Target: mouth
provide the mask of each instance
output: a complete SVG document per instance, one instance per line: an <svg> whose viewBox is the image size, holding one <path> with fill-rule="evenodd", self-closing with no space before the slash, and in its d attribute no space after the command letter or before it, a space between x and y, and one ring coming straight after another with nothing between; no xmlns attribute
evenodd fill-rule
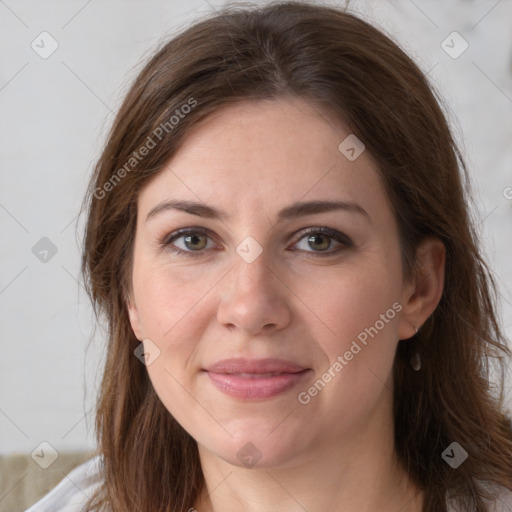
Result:
<svg viewBox="0 0 512 512"><path fill-rule="evenodd" d="M240 359L229 359L220 361L204 370L208 375L211 383L223 393L231 397L246 400L262 400L274 397L290 390L301 382L311 370L303 367L293 362L277 359L252 360Z"/></svg>

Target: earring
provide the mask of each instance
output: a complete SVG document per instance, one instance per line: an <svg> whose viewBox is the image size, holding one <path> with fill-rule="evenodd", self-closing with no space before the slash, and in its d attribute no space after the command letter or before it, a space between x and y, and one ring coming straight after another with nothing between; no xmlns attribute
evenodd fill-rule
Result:
<svg viewBox="0 0 512 512"><path fill-rule="evenodd" d="M421 358L419 352L415 352L411 358L410 361L411 366L414 371L419 371L421 368ZM415 334L417 334L419 329L415 326Z"/></svg>
<svg viewBox="0 0 512 512"><path fill-rule="evenodd" d="M413 370L418 371L421 369L421 358L419 353L417 352L415 352L411 358L410 363Z"/></svg>

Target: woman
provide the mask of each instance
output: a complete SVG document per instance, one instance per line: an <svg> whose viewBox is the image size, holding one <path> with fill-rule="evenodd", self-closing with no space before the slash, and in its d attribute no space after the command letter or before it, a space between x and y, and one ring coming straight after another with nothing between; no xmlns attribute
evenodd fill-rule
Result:
<svg viewBox="0 0 512 512"><path fill-rule="evenodd" d="M232 8L194 25L161 48L137 77L118 114L90 186L83 266L93 304L109 321L107 358L97 411L98 456L68 475L80 492L65 481L30 512L74 506L73 510L146 511L316 510L383 511L512 510L512 433L501 395L492 390L487 369L495 362L500 370L510 353L496 318L492 279L482 258L468 213L466 170L433 91L416 65L384 34L350 13L305 3L287 2L260 8Z"/></svg>

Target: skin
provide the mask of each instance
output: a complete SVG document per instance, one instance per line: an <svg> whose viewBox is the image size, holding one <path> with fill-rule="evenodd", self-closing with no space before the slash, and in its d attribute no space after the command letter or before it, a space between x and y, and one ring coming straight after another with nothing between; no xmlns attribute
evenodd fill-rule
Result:
<svg viewBox="0 0 512 512"><path fill-rule="evenodd" d="M322 511L420 511L422 497L398 463L393 445L392 366L398 340L410 338L431 314L440 300L444 279L444 246L439 240L427 239L418 250L419 271L409 283L403 279L397 225L375 162L367 150L351 162L337 148L350 132L343 124L298 98L239 103L216 113L198 125L166 167L144 188L139 197L131 296L127 305L132 327L139 341L149 339L161 352L147 368L155 390L167 409L197 442L206 485L193 507L199 511ZM250 401L228 397L213 386L203 368L219 360L236 356L252 358L281 357L312 369L298 386L272 398ZM402 308L306 405L298 402L297 393L308 390L366 328L372 326L397 302ZM340 200L358 203L369 216L342 209L278 221L277 211L298 201ZM224 210L229 217L219 221L168 208L145 220L152 208L170 199L197 201ZM177 255L158 244L179 228L209 229L210 235L186 244L183 236L171 243L199 256ZM348 236L354 245L348 247L325 235L312 244L303 229L327 226ZM263 252L250 263L238 254L236 248L249 236L257 241ZM261 457L253 467L245 466L236 455L250 441Z"/></svg>

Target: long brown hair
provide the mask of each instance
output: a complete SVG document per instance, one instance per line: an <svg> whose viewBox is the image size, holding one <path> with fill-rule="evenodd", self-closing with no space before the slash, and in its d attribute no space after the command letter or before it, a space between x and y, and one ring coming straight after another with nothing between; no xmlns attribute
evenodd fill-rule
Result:
<svg viewBox="0 0 512 512"><path fill-rule="evenodd" d="M139 343L130 327L126 303L131 287L131 265L139 192L178 150L182 141L200 120L224 107L240 101L297 96L346 123L378 162L399 228L404 276L413 276L416 246L427 236L438 237L446 246L445 288L438 307L413 339L399 342L394 365L394 405L396 454L412 479L425 493L424 512L445 512L447 494L459 499L467 509L487 511L485 483L512 489L512 433L503 405L504 360L511 355L496 317L496 285L478 247L475 223L469 215L469 176L441 108L442 103L419 68L394 42L376 28L345 10L299 2L285 2L259 7L230 7L193 25L159 48L135 80L120 109L94 173L83 208L88 211L82 269L97 316L103 312L108 324L107 357L98 401L96 422L98 453L103 455L104 483L89 505L95 509L184 512L192 506L204 483L196 442L175 420L156 395L144 366L133 354ZM440 455L454 441L470 454L466 461L455 470ZM421 352L422 371L411 371L409 360L413 350ZM495 389L491 384L491 368L498 369Z"/></svg>

